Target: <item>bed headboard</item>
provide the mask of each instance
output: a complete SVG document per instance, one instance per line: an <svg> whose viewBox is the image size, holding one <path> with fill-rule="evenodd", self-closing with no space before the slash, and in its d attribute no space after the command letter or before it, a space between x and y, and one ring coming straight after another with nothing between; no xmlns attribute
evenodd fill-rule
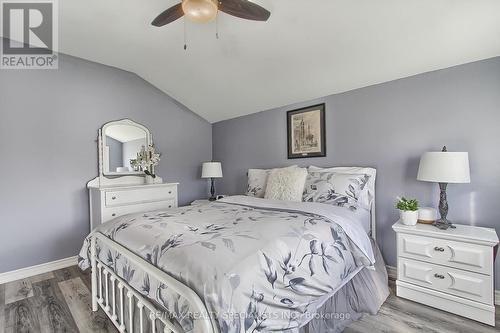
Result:
<svg viewBox="0 0 500 333"><path fill-rule="evenodd" d="M375 200L376 202L375 196L375 192L374 195L371 206L370 213L370 220L371 232L371 236L375 241L376 239L376 217Z"/></svg>

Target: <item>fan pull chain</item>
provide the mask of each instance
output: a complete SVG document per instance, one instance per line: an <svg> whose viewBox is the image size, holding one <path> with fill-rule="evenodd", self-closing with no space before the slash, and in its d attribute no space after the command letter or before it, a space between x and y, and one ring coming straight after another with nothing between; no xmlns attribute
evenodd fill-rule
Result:
<svg viewBox="0 0 500 333"><path fill-rule="evenodd" d="M184 50L187 50L187 39L186 24L186 19L182 20L184 21L183 24L184 22L183 28L184 26Z"/></svg>
<svg viewBox="0 0 500 333"><path fill-rule="evenodd" d="M219 16L217 12L216 19L216 39L219 39Z"/></svg>

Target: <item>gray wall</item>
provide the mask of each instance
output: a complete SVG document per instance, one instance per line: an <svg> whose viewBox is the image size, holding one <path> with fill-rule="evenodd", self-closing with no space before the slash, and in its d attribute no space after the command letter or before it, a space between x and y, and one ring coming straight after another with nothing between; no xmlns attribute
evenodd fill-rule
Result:
<svg viewBox="0 0 500 333"><path fill-rule="evenodd" d="M224 178L219 184L219 193L242 193L246 187L246 169L253 167L269 168L294 164L326 166L371 166L377 168L377 215L378 241L388 265L396 265L395 235L390 226L398 219L398 212L393 208L396 196L404 194L418 198L423 205L438 206L438 186L432 183L418 182L416 176L420 156L424 151L439 150L445 143L451 151L469 151L472 183L449 185L448 195L450 209L449 218L459 223L495 227L500 235L500 137L500 57L420 75L331 96L217 123L213 127L213 157L223 163ZM326 102L327 157L292 160L287 160L286 125L286 111L322 102ZM496 260L497 290L500 285L500 260Z"/></svg>
<svg viewBox="0 0 500 333"><path fill-rule="evenodd" d="M88 201L86 183L97 175L97 130L104 123L115 119L129 118L145 125L152 131L156 146L163 156L157 172L165 181L179 182L179 200L181 204L207 195L206 182L200 179L200 163L211 158L212 136L210 124L134 74L68 56L60 55L59 70L0 70L0 155L1 159L0 192L0 272L3 272L76 255L89 229Z"/></svg>

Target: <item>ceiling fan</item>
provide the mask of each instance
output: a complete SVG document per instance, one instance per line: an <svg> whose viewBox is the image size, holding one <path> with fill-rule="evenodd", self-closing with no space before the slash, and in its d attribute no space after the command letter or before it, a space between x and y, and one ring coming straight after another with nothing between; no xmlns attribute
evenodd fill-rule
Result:
<svg viewBox="0 0 500 333"><path fill-rule="evenodd" d="M185 15L186 17L195 22L202 23L210 22L216 18L218 11L243 19L259 21L267 21L270 16L270 12L264 8L247 0L182 0L182 2L169 8L157 16L151 23L153 26L160 27L170 23Z"/></svg>

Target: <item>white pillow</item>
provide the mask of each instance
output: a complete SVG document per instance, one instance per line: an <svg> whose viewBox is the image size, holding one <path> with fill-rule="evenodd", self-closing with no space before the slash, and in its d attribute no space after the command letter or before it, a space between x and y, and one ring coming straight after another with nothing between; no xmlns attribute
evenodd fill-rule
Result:
<svg viewBox="0 0 500 333"><path fill-rule="evenodd" d="M264 198L268 177L271 171L276 169L248 169L248 183L247 188L246 195L260 198ZM284 168L284 169L289 168L295 168L298 166L295 165Z"/></svg>
<svg viewBox="0 0 500 333"><path fill-rule="evenodd" d="M298 201L297 202L302 201L302 196L305 183L307 176L307 169L295 167L296 168L273 169L269 175L266 190L264 198L274 200Z"/></svg>
<svg viewBox="0 0 500 333"><path fill-rule="evenodd" d="M266 189L267 181L270 170L260 169L248 169L248 183L246 195L260 198L264 197Z"/></svg>
<svg viewBox="0 0 500 333"><path fill-rule="evenodd" d="M344 174L365 174L370 176L366 188L360 195L358 199L358 203L368 209L370 209L375 196L376 169L368 167L338 167L322 168L314 166L310 166L308 169L309 172L332 172Z"/></svg>

